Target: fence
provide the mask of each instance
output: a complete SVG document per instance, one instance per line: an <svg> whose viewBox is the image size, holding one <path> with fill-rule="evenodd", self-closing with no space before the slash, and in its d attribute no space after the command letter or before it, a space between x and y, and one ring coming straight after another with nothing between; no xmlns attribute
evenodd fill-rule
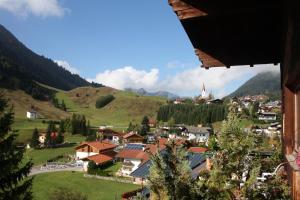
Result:
<svg viewBox="0 0 300 200"><path fill-rule="evenodd" d="M103 180L107 180L112 181L123 183L128 183L133 184L133 181L131 180L127 180L122 178L114 177L109 177L96 175L84 174L84 177L91 178L95 178Z"/></svg>

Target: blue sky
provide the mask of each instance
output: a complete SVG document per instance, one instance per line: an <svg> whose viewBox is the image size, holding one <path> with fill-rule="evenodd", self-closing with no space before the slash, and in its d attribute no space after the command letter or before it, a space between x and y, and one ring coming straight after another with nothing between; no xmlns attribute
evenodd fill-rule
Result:
<svg viewBox="0 0 300 200"><path fill-rule="evenodd" d="M37 53L58 61L59 64L89 80L100 82L119 89L130 87L138 88L142 87L152 91L159 90L167 90L185 96L194 96L199 94L203 81L208 90L213 92L217 96L223 96L235 89L249 78L259 71L263 71L270 67L256 67L252 68L246 67L230 69L212 69L208 70L200 69L200 63L195 55L191 44L179 21L166 0L132 0L128 1L118 0L91 0L87 1L79 0L1 0L0 5L0 15L1 23L8 29L22 42L28 47Z"/></svg>

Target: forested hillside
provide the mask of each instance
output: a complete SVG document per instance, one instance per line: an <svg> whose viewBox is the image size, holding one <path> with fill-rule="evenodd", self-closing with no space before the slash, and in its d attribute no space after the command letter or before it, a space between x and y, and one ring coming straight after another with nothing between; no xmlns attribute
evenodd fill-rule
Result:
<svg viewBox="0 0 300 200"><path fill-rule="evenodd" d="M99 87L99 84L92 84L79 76L74 74L59 66L50 59L35 53L29 49L19 41L7 30L0 24L0 87L3 87L11 89L16 89L18 88L23 90L34 97L42 99L51 94L51 92L41 88L42 87L35 83L38 82L58 89L67 90L82 86L91 86L95 85ZM40 98L40 93L44 93L44 97Z"/></svg>
<svg viewBox="0 0 300 200"><path fill-rule="evenodd" d="M248 95L260 95L258 94L272 95L279 96L281 92L280 87L280 73L278 72L264 72L258 74L250 79L231 94L230 93L229 97L236 97Z"/></svg>
<svg viewBox="0 0 300 200"><path fill-rule="evenodd" d="M186 104L168 104L170 105L165 105L161 106L158 112L157 119L159 121L163 121L165 122L172 118L176 119L175 120L175 123L182 123L192 125L202 124L204 125L209 124L215 122L224 120L227 114L227 110L226 106L222 105L218 105L212 104L208 105L204 104L200 105Z"/></svg>

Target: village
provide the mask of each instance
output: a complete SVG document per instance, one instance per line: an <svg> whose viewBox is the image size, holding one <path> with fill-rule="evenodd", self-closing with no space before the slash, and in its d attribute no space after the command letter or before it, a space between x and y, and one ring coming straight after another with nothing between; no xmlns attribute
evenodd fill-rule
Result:
<svg viewBox="0 0 300 200"><path fill-rule="evenodd" d="M146 120L142 122L141 127L145 128L146 134L141 135L140 131L132 129L132 124L130 124L127 130L120 131L114 130L114 126L110 125L102 125L96 128L95 132L95 136L92 140L82 141L75 146L73 152L66 161L48 161L39 166L35 166L34 174L44 173L50 171L82 171L89 177L118 181L140 185L138 189L121 194L123 199L129 199L137 194L142 193L145 198L149 198L150 192L146 186L148 182L149 172L151 165L151 157L156 154L163 154L167 145L173 143L177 146L183 146L186 150L193 179L197 179L201 172L210 170L213 157L212 155L213 142L218 135L220 130L212 125L206 126L202 124L192 125L178 124L172 119L167 122L160 122L152 118L148 119L145 115ZM268 146L260 152L269 157L273 156L275 145L281 144L281 123L279 123L280 118L281 102L277 100L271 102L266 95L247 96L238 98L233 98L225 100L208 98L203 84L201 95L193 100L199 104L223 104L227 102L228 106L233 105L242 121L248 121L248 125L243 127L244 134L252 133L261 137L268 141L278 141ZM60 148L69 143L65 141L59 144L49 146L49 141L46 141L47 134L46 131L38 134L38 146L34 148ZM26 116L32 120L36 119L37 112L27 112ZM51 132L50 137L54 142L59 135L59 132ZM170 103L175 105L184 104L184 100L178 99ZM266 180L266 177L258 177L259 180ZM31 148L29 143L26 148ZM115 169L111 171L106 169Z"/></svg>

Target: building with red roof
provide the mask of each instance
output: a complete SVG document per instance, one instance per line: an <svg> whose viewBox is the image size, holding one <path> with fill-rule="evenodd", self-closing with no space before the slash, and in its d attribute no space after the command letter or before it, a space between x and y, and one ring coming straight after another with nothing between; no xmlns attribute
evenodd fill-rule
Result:
<svg viewBox="0 0 300 200"><path fill-rule="evenodd" d="M101 165L114 160L116 153L114 150L117 146L117 145L105 141L105 142L94 141L92 142L84 142L79 145L80 146L75 147L76 153L76 159L78 163L82 163L83 165L84 170L87 171L87 166L89 161L94 161L97 165Z"/></svg>

